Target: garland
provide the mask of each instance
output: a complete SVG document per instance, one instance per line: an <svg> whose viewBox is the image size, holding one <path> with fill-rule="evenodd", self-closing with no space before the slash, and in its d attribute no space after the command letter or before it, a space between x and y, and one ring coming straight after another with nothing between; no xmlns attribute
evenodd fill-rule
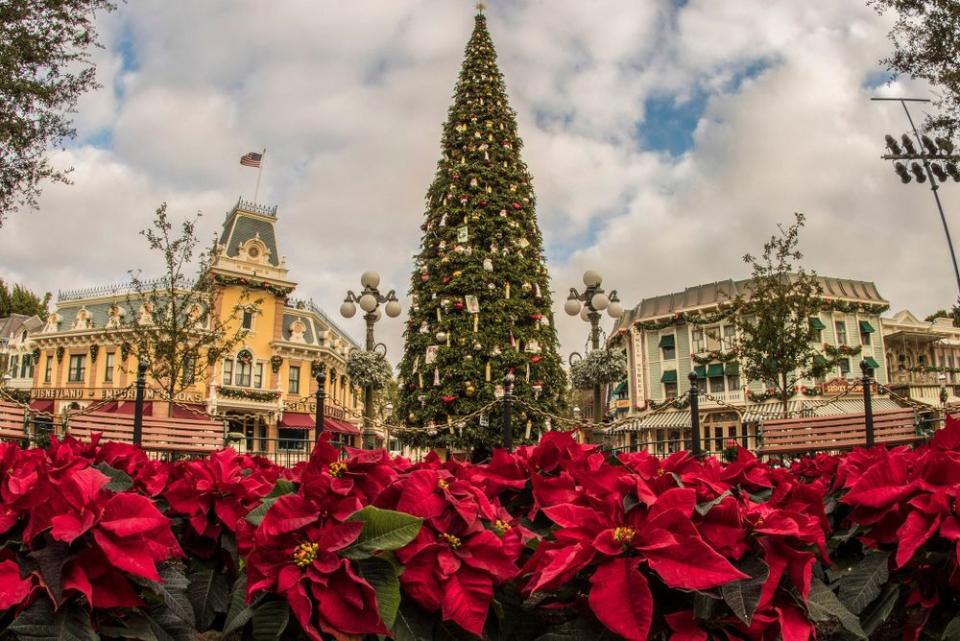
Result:
<svg viewBox="0 0 960 641"><path fill-rule="evenodd" d="M227 398L250 400L260 402L271 402L279 400L280 392L274 391L267 391L253 390L242 388L224 387L220 387L219 390L220 395Z"/></svg>
<svg viewBox="0 0 960 641"><path fill-rule="evenodd" d="M121 361L125 363L129 356L131 349L131 345L127 342L123 342L120 346L120 351Z"/></svg>
<svg viewBox="0 0 960 641"><path fill-rule="evenodd" d="M656 411L672 406L678 409L685 409L689 407L689 395L685 395L681 397L669 398L660 403L648 399L647 404L650 409Z"/></svg>
<svg viewBox="0 0 960 641"><path fill-rule="evenodd" d="M848 345L832 346L828 344L824 344L823 347L825 354L831 359L835 360L842 357L859 355L862 350L862 346L852 347Z"/></svg>
<svg viewBox="0 0 960 641"><path fill-rule="evenodd" d="M910 368L910 371L917 371L915 372L925 371L929 373L951 373L953 374L960 373L960 368L955 367L951 367L941 366L940 367L934 366L916 366L921 369L914 368Z"/></svg>
<svg viewBox="0 0 960 641"><path fill-rule="evenodd" d="M239 351L236 358L237 362L242 364L247 365L251 364L253 360L253 356L252 352L248 349L244 348Z"/></svg>
<svg viewBox="0 0 960 641"><path fill-rule="evenodd" d="M273 355L270 360L271 366L273 373L278 373L283 362L283 358L279 355Z"/></svg>
<svg viewBox="0 0 960 641"><path fill-rule="evenodd" d="M736 349L733 349L725 353L719 350L708 351L705 355L693 354L691 355L691 359L699 365L705 365L714 361L719 361L722 363L726 363L735 360L740 352Z"/></svg>
<svg viewBox="0 0 960 641"><path fill-rule="evenodd" d="M320 375L320 374L324 369L324 365L319 361L315 360L311 362L311 377L315 378Z"/></svg>
<svg viewBox="0 0 960 641"><path fill-rule="evenodd" d="M91 361L91 363L95 363L97 359L99 352L99 344L94 344L90 346L89 350Z"/></svg>
<svg viewBox="0 0 960 641"><path fill-rule="evenodd" d="M673 326L679 326L686 323L697 326L714 324L727 319L734 315L738 307L722 305L714 312L677 312L672 316L659 321L638 321L634 323L635 326L647 331L658 331ZM878 315L889 310L889 305L883 304L860 303L837 300L822 300L820 307L821 311L829 312L856 313L864 313Z"/></svg>
<svg viewBox="0 0 960 641"><path fill-rule="evenodd" d="M39 347L35 347L32 351L33 362L36 364L39 364L40 357L41 355L41 351Z"/></svg>
<svg viewBox="0 0 960 641"><path fill-rule="evenodd" d="M224 287L233 286L238 286L251 289L257 289L266 291L272 294L278 298L285 298L293 291L293 287L285 287L273 284L266 281L258 281L242 277L230 277L217 274L213 277L216 284Z"/></svg>
<svg viewBox="0 0 960 641"><path fill-rule="evenodd" d="M62 346L58 346L56 350L56 358L58 363L62 361L65 354L65 348Z"/></svg>
<svg viewBox="0 0 960 641"><path fill-rule="evenodd" d="M889 305L883 304L860 303L836 300L822 301L821 310L829 312L856 313L866 313L879 315L889 310Z"/></svg>

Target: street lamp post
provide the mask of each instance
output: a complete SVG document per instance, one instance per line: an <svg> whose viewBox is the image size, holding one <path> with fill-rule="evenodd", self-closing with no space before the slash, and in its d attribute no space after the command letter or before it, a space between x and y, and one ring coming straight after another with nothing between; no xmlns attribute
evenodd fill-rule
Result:
<svg viewBox="0 0 960 641"><path fill-rule="evenodd" d="M624 311L615 290L611 291L609 297L601 287L602 277L597 271L589 270L583 274L584 291L580 293L574 288L570 288L570 293L564 306L565 312L569 315L574 316L579 314L583 320L590 323L590 339L591 351L600 349L600 335L601 331L599 323L602 316L601 312L606 309L609 315L616 319L620 318ZM603 410L601 406L600 391L600 385L595 383L593 390L594 422L599 424L602 420Z"/></svg>
<svg viewBox="0 0 960 641"><path fill-rule="evenodd" d="M938 192L939 185L951 178L956 182L960 182L960 154L956 154L954 144L947 138L932 139L926 135L921 135L917 129L907 106L907 102L931 102L927 99L899 98L873 98L874 101L898 101L902 106L912 130L913 138L904 133L899 142L889 134L885 136L886 145L890 153L882 156L884 160L892 161L896 172L904 185L914 180L921 185L928 180L941 220L950 252L958 288L960 292L960 268L943 208ZM910 162L909 168L904 161Z"/></svg>
<svg viewBox="0 0 960 641"><path fill-rule="evenodd" d="M365 350L369 352L375 351L377 346L374 340L374 325L381 317L379 306L383 303L386 315L392 319L400 315L401 307L394 290L390 290L385 296L379 291L380 277L378 273L373 271L365 271L361 277L361 284L363 288L358 295L349 289L340 309L341 315L345 318L352 318L356 313L357 304L364 313L364 319L366 323L366 333ZM373 388L367 385L364 389L364 424L362 438L364 448L372 448L374 444L374 438L375 432L373 428L374 419Z"/></svg>

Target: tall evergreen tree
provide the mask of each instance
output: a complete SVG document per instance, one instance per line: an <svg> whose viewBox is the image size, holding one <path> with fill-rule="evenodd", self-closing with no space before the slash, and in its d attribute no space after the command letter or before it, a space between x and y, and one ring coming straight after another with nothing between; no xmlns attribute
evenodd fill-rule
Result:
<svg viewBox="0 0 960 641"><path fill-rule="evenodd" d="M548 277L535 210L535 199L527 167L521 159L515 112L510 107L482 10L477 15L442 136L442 156L426 198L427 205L420 250L415 259L411 289L412 299L400 372L399 415L410 426L422 429L400 435L409 444L473 449L481 452L502 443L501 409L496 405L487 416L475 416L477 411L500 396L506 371L514 373L513 394L522 401L513 414L514 442L532 440L551 425L542 412L558 414L565 408L565 377L558 354ZM531 411L524 402L540 411Z"/></svg>

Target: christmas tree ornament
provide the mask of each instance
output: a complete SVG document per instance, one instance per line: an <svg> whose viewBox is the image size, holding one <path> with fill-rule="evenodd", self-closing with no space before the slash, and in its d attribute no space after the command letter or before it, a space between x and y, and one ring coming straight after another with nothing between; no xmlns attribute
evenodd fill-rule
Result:
<svg viewBox="0 0 960 641"><path fill-rule="evenodd" d="M438 387L441 383L440 382L440 378L439 369L435 367L434 372L433 385Z"/></svg>
<svg viewBox="0 0 960 641"><path fill-rule="evenodd" d="M491 364L489 360L488 360L485 365L485 379L486 383L491 381Z"/></svg>
<svg viewBox="0 0 960 641"><path fill-rule="evenodd" d="M488 272L494 272L493 262L491 258L484 258L482 265L484 270Z"/></svg>
<svg viewBox="0 0 960 641"><path fill-rule="evenodd" d="M447 334L445 331L441 330L435 334L436 339L441 342L445 342L447 338Z"/></svg>
<svg viewBox="0 0 960 641"><path fill-rule="evenodd" d="M510 283L506 281L504 289L504 298L509 300L510 296Z"/></svg>
<svg viewBox="0 0 960 641"><path fill-rule="evenodd" d="M473 348L475 351L479 351L482 349L482 345L480 341L475 341L473 344Z"/></svg>
<svg viewBox="0 0 960 641"><path fill-rule="evenodd" d="M467 397L472 397L476 394L476 389L472 381L466 381L464 388L464 392Z"/></svg>
<svg viewBox="0 0 960 641"><path fill-rule="evenodd" d="M532 421L528 420L525 427L525 434L524 438L529 441L531 436L532 425Z"/></svg>
<svg viewBox="0 0 960 641"><path fill-rule="evenodd" d="M534 393L535 398L539 398L543 390L543 381L538 381L532 382L531 388Z"/></svg>

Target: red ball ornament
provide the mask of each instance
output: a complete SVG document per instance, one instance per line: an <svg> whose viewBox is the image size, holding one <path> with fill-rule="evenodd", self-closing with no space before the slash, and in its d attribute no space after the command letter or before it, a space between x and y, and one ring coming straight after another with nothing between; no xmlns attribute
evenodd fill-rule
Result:
<svg viewBox="0 0 960 641"><path fill-rule="evenodd" d="M487 201L485 200L481 200L477 203L480 204L478 205L482 207L487 205Z"/></svg>
<svg viewBox="0 0 960 641"><path fill-rule="evenodd" d="M538 363L542 360L542 356L538 354L534 354L536 355L531 356L530 361L532 363Z"/></svg>
<svg viewBox="0 0 960 641"><path fill-rule="evenodd" d="M538 313L530 314L530 318L535 321L539 321L543 318L542 314Z"/></svg>
<svg viewBox="0 0 960 641"><path fill-rule="evenodd" d="M440 398L443 402L448 404L452 403L456 400L456 396L452 395L445 395Z"/></svg>
<svg viewBox="0 0 960 641"><path fill-rule="evenodd" d="M442 280L443 284L447 284L450 282L451 278L450 276L444 276Z"/></svg>
<svg viewBox="0 0 960 641"><path fill-rule="evenodd" d="M512 202L512 207L516 210L522 209L520 203L516 202L514 202L513 204Z"/></svg>
<svg viewBox="0 0 960 641"><path fill-rule="evenodd" d="M430 277L429 278L429 274L425 273L424 273L422 274L421 275L421 280L424 282L428 282Z"/></svg>
<svg viewBox="0 0 960 641"><path fill-rule="evenodd" d="M464 308L464 303L458 300L453 303L453 308L457 311L462 311Z"/></svg>

